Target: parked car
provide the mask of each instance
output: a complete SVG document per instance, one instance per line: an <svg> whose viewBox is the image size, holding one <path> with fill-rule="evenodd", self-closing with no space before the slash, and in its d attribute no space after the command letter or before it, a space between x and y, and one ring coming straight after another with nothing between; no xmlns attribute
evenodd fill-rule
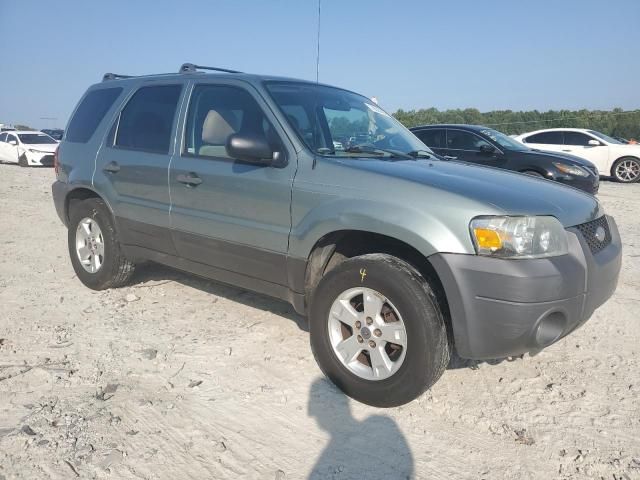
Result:
<svg viewBox="0 0 640 480"><path fill-rule="evenodd" d="M436 153L446 159L460 161L521 172L529 175L559 182L594 194L598 192L599 178L597 169L591 162L568 154L544 152L532 149L498 131L484 126L451 124L453 125L431 125L415 127L410 130Z"/></svg>
<svg viewBox="0 0 640 480"><path fill-rule="evenodd" d="M593 130L573 128L556 128L536 131L520 135L517 139L531 148L557 152L569 153L588 160L596 165L601 175L614 177L618 182L629 183L637 182L640 178L640 145L634 144L625 144L607 135Z"/></svg>
<svg viewBox="0 0 640 480"><path fill-rule="evenodd" d="M64 130L60 129L42 129L41 131L46 134L58 141L61 141L64 134Z"/></svg>
<svg viewBox="0 0 640 480"><path fill-rule="evenodd" d="M462 358L488 359L539 351L581 326L616 289L621 259L621 242L615 222L592 194L508 171L440 160L420 140L368 98L346 90L306 81L231 72L208 74L188 63L176 74L125 78L112 74L88 89L73 113L56 158L57 178L52 187L56 211L68 229L68 251L78 280L96 291L126 285L138 263L152 261L286 300L302 315L308 316L312 350L323 372L350 396L368 404L387 407L407 403L435 383L447 367L453 347ZM334 149L334 137L357 137L367 124L367 143ZM224 329L224 319L216 319L216 328Z"/></svg>
<svg viewBox="0 0 640 480"><path fill-rule="evenodd" d="M12 163L18 163L21 167L34 166L53 166L54 160L54 153L57 147L58 142L49 136L39 131L12 131L0 133L0 161Z"/></svg>

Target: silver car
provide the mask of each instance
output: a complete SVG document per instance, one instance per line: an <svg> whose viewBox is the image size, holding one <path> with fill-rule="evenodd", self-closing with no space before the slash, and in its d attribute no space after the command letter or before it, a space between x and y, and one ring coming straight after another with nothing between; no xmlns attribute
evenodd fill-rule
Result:
<svg viewBox="0 0 640 480"><path fill-rule="evenodd" d="M454 348L462 358L491 359L539 351L580 327L615 290L621 263L621 243L616 224L593 196L559 184L508 171L443 160L370 99L350 91L305 81L255 75L185 64L177 74L135 77L107 74L103 82L91 86L76 107L58 151L53 196L58 215L67 226L70 259L80 281L92 289L114 288L128 283L137 264L153 261L286 300L302 315L308 317L312 350L323 372L347 394L364 403L385 407L400 405L419 396L442 376Z"/></svg>

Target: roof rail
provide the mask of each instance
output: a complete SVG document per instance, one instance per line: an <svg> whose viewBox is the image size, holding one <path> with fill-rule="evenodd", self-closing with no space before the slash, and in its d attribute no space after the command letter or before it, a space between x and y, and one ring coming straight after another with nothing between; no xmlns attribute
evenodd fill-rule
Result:
<svg viewBox="0 0 640 480"><path fill-rule="evenodd" d="M113 73L105 73L102 80L104 83L104 81L120 79L132 78L132 76L130 75L124 75Z"/></svg>
<svg viewBox="0 0 640 480"><path fill-rule="evenodd" d="M190 63L185 63L179 68L179 73L192 73L198 70L206 70L223 72L228 73L243 73L239 71L221 68L216 67L212 67L197 65Z"/></svg>

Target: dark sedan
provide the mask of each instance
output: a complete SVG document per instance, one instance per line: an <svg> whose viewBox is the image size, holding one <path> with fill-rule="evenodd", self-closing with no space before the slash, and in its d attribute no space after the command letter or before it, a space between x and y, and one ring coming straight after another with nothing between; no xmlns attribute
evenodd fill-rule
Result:
<svg viewBox="0 0 640 480"><path fill-rule="evenodd" d="M599 185L599 177L597 169L591 162L571 155L532 149L510 137L493 129L484 126L451 124L453 125L432 125L415 127L410 130L437 154L445 159L461 161L511 170L559 182L593 194L597 193Z"/></svg>

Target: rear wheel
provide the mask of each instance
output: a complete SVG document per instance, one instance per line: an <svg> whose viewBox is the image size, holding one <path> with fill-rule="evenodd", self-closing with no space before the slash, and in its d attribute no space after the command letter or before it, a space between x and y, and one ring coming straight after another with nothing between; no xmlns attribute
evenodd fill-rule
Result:
<svg viewBox="0 0 640 480"><path fill-rule="evenodd" d="M122 253L111 214L105 203L101 199L91 198L86 200L78 202L72 204L69 213L68 248L73 267L80 281L89 288L96 290L118 287L127 283L133 274L135 266Z"/></svg>
<svg viewBox="0 0 640 480"><path fill-rule="evenodd" d="M395 257L384 254L369 254L346 260L322 278L312 296L310 308L310 334L312 350L324 374L348 395L364 403L380 407L398 406L411 401L435 383L443 373L449 361L451 348L447 334L444 318L432 289L422 276L409 264Z"/></svg>
<svg viewBox="0 0 640 480"><path fill-rule="evenodd" d="M640 160L634 157L624 157L617 160L612 167L612 175L618 182L625 183L632 183L637 182L640 178Z"/></svg>

